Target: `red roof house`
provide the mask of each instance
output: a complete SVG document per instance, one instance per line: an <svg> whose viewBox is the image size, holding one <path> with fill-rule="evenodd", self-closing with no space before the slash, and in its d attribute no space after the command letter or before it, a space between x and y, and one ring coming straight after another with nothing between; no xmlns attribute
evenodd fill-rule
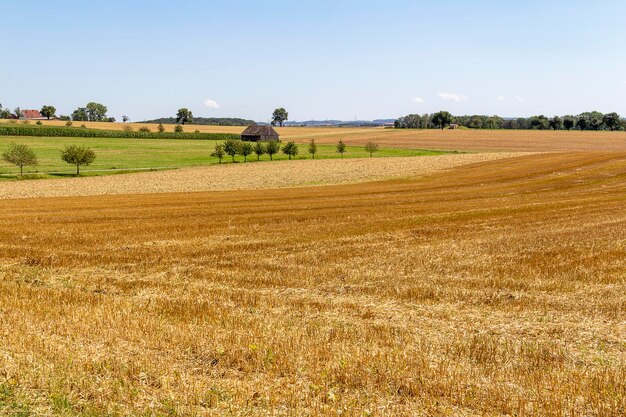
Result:
<svg viewBox="0 0 626 417"><path fill-rule="evenodd" d="M47 119L47 118L43 116L42 115L39 110L21 110L22 115L21 119L33 120L42 119L40 120Z"/></svg>

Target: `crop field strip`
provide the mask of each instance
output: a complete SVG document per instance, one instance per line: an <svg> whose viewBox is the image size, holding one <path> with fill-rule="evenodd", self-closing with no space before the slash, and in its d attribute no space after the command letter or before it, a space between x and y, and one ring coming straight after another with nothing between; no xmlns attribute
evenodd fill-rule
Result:
<svg viewBox="0 0 626 417"><path fill-rule="evenodd" d="M626 407L626 192L626 153L571 153L533 155L463 166L417 179L292 189L32 199L0 201L0 364L3 401L0 412L24 410L44 415L52 414L265 415L311 415L384 416L449 415L622 416Z"/></svg>
<svg viewBox="0 0 626 417"><path fill-rule="evenodd" d="M38 197L77 196L112 194L140 194L151 193L265 189L349 183L422 175L457 166L525 155L521 153L484 153L482 154L456 154L422 157L386 158L366 158L362 159L278 161L267 163L226 164L166 171L80 178L46 179L34 181L12 181L0 185L0 199L8 199Z"/></svg>

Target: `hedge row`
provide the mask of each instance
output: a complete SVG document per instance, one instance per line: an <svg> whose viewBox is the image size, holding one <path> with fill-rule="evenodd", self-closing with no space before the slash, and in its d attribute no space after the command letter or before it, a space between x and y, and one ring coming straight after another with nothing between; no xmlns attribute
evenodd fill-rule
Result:
<svg viewBox="0 0 626 417"><path fill-rule="evenodd" d="M0 126L0 136L23 136L46 137L72 137L95 138L126 138L149 139L186 139L209 140L216 140L241 139L240 135L228 133L194 133L152 132L104 130L81 128L61 127L27 126L22 125L12 126Z"/></svg>

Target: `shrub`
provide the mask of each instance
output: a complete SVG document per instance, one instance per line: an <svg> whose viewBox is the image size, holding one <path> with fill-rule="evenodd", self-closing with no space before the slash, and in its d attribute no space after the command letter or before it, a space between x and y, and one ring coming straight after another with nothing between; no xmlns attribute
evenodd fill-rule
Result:
<svg viewBox="0 0 626 417"><path fill-rule="evenodd" d="M340 139L337 144L336 147L336 152L342 155L340 156L343 158L344 155L346 151L346 146L342 139Z"/></svg>
<svg viewBox="0 0 626 417"><path fill-rule="evenodd" d="M184 131L184 129L182 125L176 125L174 128L174 132L177 133L183 133Z"/></svg>
<svg viewBox="0 0 626 417"><path fill-rule="evenodd" d="M210 155L218 158L220 165L225 155L224 146L223 144L216 144L213 153Z"/></svg>
<svg viewBox="0 0 626 417"><path fill-rule="evenodd" d="M237 155L238 154L241 141L231 139L224 142L224 150L226 154L232 157L232 162L235 162L235 155Z"/></svg>
<svg viewBox="0 0 626 417"><path fill-rule="evenodd" d="M259 161L261 156L266 153L266 147L263 142L257 141L254 147L254 152L257 156L257 161Z"/></svg>
<svg viewBox="0 0 626 417"><path fill-rule="evenodd" d="M165 128L163 124L164 123L159 123L159 124L157 128L158 132L161 133L165 132Z"/></svg>
<svg viewBox="0 0 626 417"><path fill-rule="evenodd" d="M23 176L23 166L36 166L38 162L35 154L33 150L26 145L22 144L11 143L8 150L2 154L2 159L7 162L16 166L20 168L20 176Z"/></svg>
<svg viewBox="0 0 626 417"><path fill-rule="evenodd" d="M123 128L123 131L126 132L131 132L133 131L133 127L129 125L125 125Z"/></svg>
<svg viewBox="0 0 626 417"><path fill-rule="evenodd" d="M313 160L315 157L316 152L317 154L318 148L315 142L315 138L311 139L308 148L308 153L311 154Z"/></svg>
<svg viewBox="0 0 626 417"><path fill-rule="evenodd" d="M36 123L36 125L43 125L42 121L38 120Z"/></svg>
<svg viewBox="0 0 626 417"><path fill-rule="evenodd" d="M238 153L244 157L244 162L247 162L247 156L253 153L253 147L252 143L248 142L241 142L239 146Z"/></svg>
<svg viewBox="0 0 626 417"><path fill-rule="evenodd" d="M200 130L197 129L193 132L197 134L198 133L200 133Z"/></svg>
<svg viewBox="0 0 626 417"><path fill-rule="evenodd" d="M70 127L74 124L73 123L71 120L68 120L65 124L65 126Z"/></svg>
<svg viewBox="0 0 626 417"><path fill-rule="evenodd" d="M269 141L265 147L266 153L270 156L270 160L273 160L273 155L277 154L280 150L279 142L275 141Z"/></svg>
<svg viewBox="0 0 626 417"><path fill-rule="evenodd" d="M22 123L22 124L27 125L31 124L30 123L30 121L28 120L24 120Z"/></svg>
<svg viewBox="0 0 626 417"><path fill-rule="evenodd" d="M76 145L68 145L62 150L61 155L61 159L68 164L72 164L76 166L76 176L80 175L80 166L85 166L89 165L94 161L96 156L94 151L87 147Z"/></svg>
<svg viewBox="0 0 626 417"><path fill-rule="evenodd" d="M294 141L293 143L293 141L287 143L283 146L282 151L284 154L288 155L289 159L290 159L298 154L298 148Z"/></svg>
<svg viewBox="0 0 626 417"><path fill-rule="evenodd" d="M370 141L366 144L365 149L370 155L370 157L372 157L374 152L377 152L378 150L378 145Z"/></svg>
<svg viewBox="0 0 626 417"><path fill-rule="evenodd" d="M81 124L81 126L79 126L83 129L86 129L87 128L85 124Z"/></svg>
<svg viewBox="0 0 626 417"><path fill-rule="evenodd" d="M144 132L148 133L152 131L151 130L150 128L146 126L143 126L138 129L139 132Z"/></svg>

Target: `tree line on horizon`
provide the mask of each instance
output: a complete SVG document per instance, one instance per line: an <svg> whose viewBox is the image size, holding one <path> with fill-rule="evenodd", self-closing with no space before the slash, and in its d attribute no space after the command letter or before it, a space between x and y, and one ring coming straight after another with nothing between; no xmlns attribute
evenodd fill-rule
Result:
<svg viewBox="0 0 626 417"><path fill-rule="evenodd" d="M555 116L550 118L543 115L538 115L525 118L515 118L505 119L496 115L492 116L482 115L474 115L456 116L446 111L441 111L433 114L411 114L398 118L394 124L395 128L410 129L441 129L455 125L473 129L508 129L531 130L592 130L597 131L601 130L620 131L626 130L626 120L621 118L619 114L613 112L605 114L597 111L587 112L576 115Z"/></svg>

